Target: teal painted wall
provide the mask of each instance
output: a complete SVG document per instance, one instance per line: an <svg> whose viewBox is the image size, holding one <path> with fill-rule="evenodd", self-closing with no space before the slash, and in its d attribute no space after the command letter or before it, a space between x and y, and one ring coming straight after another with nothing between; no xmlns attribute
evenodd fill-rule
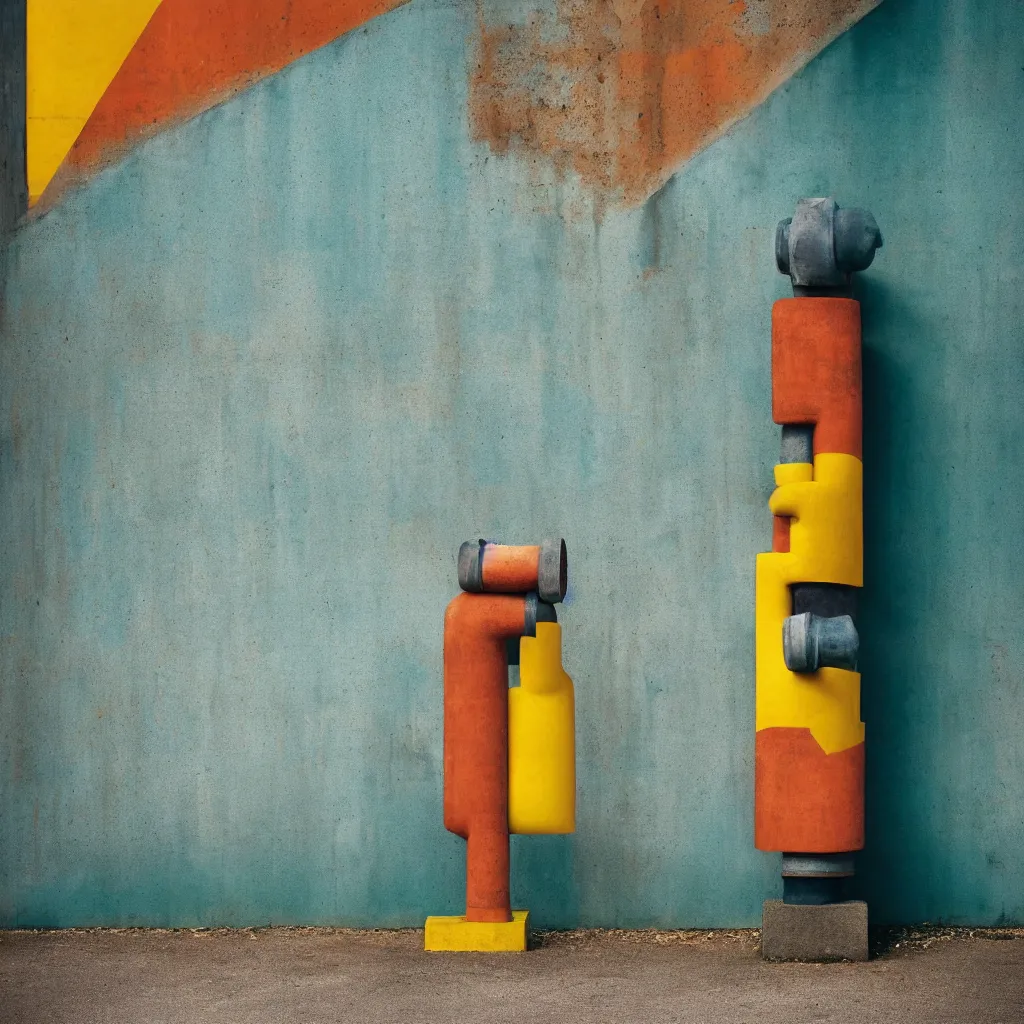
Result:
<svg viewBox="0 0 1024 1024"><path fill-rule="evenodd" d="M5 3L0 6L0 237L12 228L27 209L27 191L25 159L25 126L26 84L25 69L26 13L23 3ZM2 264L4 248L0 240L0 264Z"/></svg>
<svg viewBox="0 0 1024 1024"><path fill-rule="evenodd" d="M573 595L562 616L578 701L579 827L575 836L515 840L514 892L543 925L736 926L757 923L762 898L778 894L777 858L752 850L753 562L771 540L766 504L779 434L770 422L768 312L787 287L772 265L772 229L802 195L829 194L874 210L887 242L865 282L867 589L863 627L869 830L860 883L877 921L1024 922L1024 465L1024 215L1021 210L1024 5L888 0L638 209L603 212L580 188L470 141L465 104L474 8L415 0L196 120L161 135L10 239L3 298L0 400L0 923L6 926L306 923L409 925L460 906L463 845L441 828L441 613L453 590L457 544L480 534L523 542L561 531L569 547Z"/></svg>

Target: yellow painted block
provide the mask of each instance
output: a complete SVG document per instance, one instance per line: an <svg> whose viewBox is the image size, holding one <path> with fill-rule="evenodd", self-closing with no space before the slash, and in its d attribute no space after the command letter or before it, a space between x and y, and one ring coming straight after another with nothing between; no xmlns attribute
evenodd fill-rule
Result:
<svg viewBox="0 0 1024 1024"><path fill-rule="evenodd" d="M529 912L525 910L515 910L512 922L470 922L463 916L431 916L426 919L424 945L425 951L480 952L522 952L527 950L529 934Z"/></svg>
<svg viewBox="0 0 1024 1024"><path fill-rule="evenodd" d="M40 196L69 151L95 107L159 5L158 0L27 0L26 19L26 159L30 204Z"/></svg>
<svg viewBox="0 0 1024 1024"><path fill-rule="evenodd" d="M814 476L814 466L810 463L785 463L776 465L774 469L774 475L776 486L782 486L786 484L805 482L813 480Z"/></svg>
<svg viewBox="0 0 1024 1024"><path fill-rule="evenodd" d="M819 454L813 464L789 464L776 467L777 489L769 502L773 513L792 516L790 527L790 551L758 554L756 572L756 730L774 727L808 728L825 753L837 753L864 741L865 730L860 718L860 673L827 667L811 674L794 674L786 668L782 643L783 621L792 611L789 587L793 583L818 582L862 586L862 464L855 457L843 454Z"/></svg>
<svg viewBox="0 0 1024 1024"><path fill-rule="evenodd" d="M556 623L538 622L535 637L523 637L520 642L520 685L509 689L509 831L518 834L560 834L573 832L575 827L575 764L573 683L561 663L561 627Z"/></svg>
<svg viewBox="0 0 1024 1024"><path fill-rule="evenodd" d="M758 558L778 561L782 573L790 583L807 582L833 583L854 586L863 586L862 462L854 456L840 453L825 453L814 457L813 478L808 477L809 463L776 466L777 487L768 502L773 514L790 517L790 551L785 553L765 553Z"/></svg>

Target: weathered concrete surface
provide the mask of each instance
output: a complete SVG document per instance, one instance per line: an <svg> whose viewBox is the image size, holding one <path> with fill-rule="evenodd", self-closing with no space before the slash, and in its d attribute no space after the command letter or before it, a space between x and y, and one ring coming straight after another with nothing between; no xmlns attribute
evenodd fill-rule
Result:
<svg viewBox="0 0 1024 1024"><path fill-rule="evenodd" d="M789 905L780 900L769 900L764 902L762 930L762 954L765 959L812 961L837 960L864 961L868 960L868 907L864 901L850 901L825 905Z"/></svg>
<svg viewBox="0 0 1024 1024"><path fill-rule="evenodd" d="M739 4L726 0L554 0L554 4L522 4L511 18L508 2L480 3L480 31L470 93L470 111L474 136L501 154L513 149L526 157L547 157L561 173L570 171L609 199L638 202L657 190L678 166L752 109L815 54L881 1L877 0L760 0Z"/></svg>
<svg viewBox="0 0 1024 1024"><path fill-rule="evenodd" d="M753 926L779 886L779 859L752 848L754 553L767 547L778 432L770 423L770 303L792 289L773 264L774 227L802 195L832 195L875 212L887 244L864 280L866 585L862 614L868 844L855 879L878 921L1024 922L1024 479L1018 454L1024 447L1024 205L1005 200L1024 167L1022 3L886 0L638 209L595 211L591 193L550 174L549 162L472 141L468 96L479 28L475 4L416 0L192 121L161 134L11 238L0 323L0 922L6 926L266 924L421 925L427 913L457 913L463 896L463 843L442 829L441 612L455 591L455 550L468 537L567 537L575 600L565 607L565 664L577 684L579 803L575 836L514 837L513 894L543 926Z"/></svg>
<svg viewBox="0 0 1024 1024"><path fill-rule="evenodd" d="M792 1024L803 1021L878 1024L883 1021L1012 1024L1024 1016L1024 940L996 942L978 938L919 944L865 964L765 964L758 957L756 932L717 935L570 933L527 955L455 955L423 953L421 932L361 933L273 930L236 933L0 933L0 989L5 993L4 1018L10 1024L45 1021L91 1024L120 1021L279 1023L285 1020L472 1024L516 1020L557 1024L609 1021Z"/></svg>

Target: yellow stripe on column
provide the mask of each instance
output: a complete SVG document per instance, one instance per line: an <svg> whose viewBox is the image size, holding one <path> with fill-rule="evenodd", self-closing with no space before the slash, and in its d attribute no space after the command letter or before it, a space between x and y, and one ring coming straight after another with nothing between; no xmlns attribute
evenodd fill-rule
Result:
<svg viewBox="0 0 1024 1024"><path fill-rule="evenodd" d="M862 463L854 456L841 453L820 453L813 463L781 464L774 470L778 486L768 503L774 514L790 516L790 551L758 554L756 565L756 731L780 727L807 729L826 754L836 754L864 742L865 728L860 719L860 673L826 667L814 673L796 674L786 667L782 642L784 621L792 612L791 585L798 583L828 583L859 587L863 584Z"/></svg>
<svg viewBox="0 0 1024 1024"><path fill-rule="evenodd" d="M159 5L160 0L27 0L26 160L30 205L35 203L63 161L98 102Z"/></svg>

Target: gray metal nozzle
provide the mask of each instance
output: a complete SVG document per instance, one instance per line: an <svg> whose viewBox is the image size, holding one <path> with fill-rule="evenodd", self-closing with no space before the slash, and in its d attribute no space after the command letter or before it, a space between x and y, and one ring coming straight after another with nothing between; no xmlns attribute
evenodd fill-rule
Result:
<svg viewBox="0 0 1024 1024"><path fill-rule="evenodd" d="M564 598L567 588L567 553L564 538L543 540L541 550L538 572L538 593L541 600L550 604L560 603Z"/></svg>
<svg viewBox="0 0 1024 1024"><path fill-rule="evenodd" d="M483 559L483 550L486 544L484 538L476 542L468 541L463 543L459 549L457 563L458 582L462 590L471 593L481 593L483 589L482 569Z"/></svg>
<svg viewBox="0 0 1024 1024"><path fill-rule="evenodd" d="M525 636L536 637L537 622L557 622L557 613L553 605L540 599L535 591L526 594L525 621Z"/></svg>
<svg viewBox="0 0 1024 1024"><path fill-rule="evenodd" d="M859 636L851 616L822 617L810 613L788 616L783 623L783 649L786 666L792 672L804 673L815 672L820 668L827 667L855 670L859 651Z"/></svg>
<svg viewBox="0 0 1024 1024"><path fill-rule="evenodd" d="M868 210L857 208L841 209L832 198L809 198L798 201L794 216L781 221L777 227L775 241L775 257L779 271L791 277L794 290L800 292L806 289L829 292L849 290L852 273L867 269L873 261L875 250L883 245L881 233L873 216Z"/></svg>

